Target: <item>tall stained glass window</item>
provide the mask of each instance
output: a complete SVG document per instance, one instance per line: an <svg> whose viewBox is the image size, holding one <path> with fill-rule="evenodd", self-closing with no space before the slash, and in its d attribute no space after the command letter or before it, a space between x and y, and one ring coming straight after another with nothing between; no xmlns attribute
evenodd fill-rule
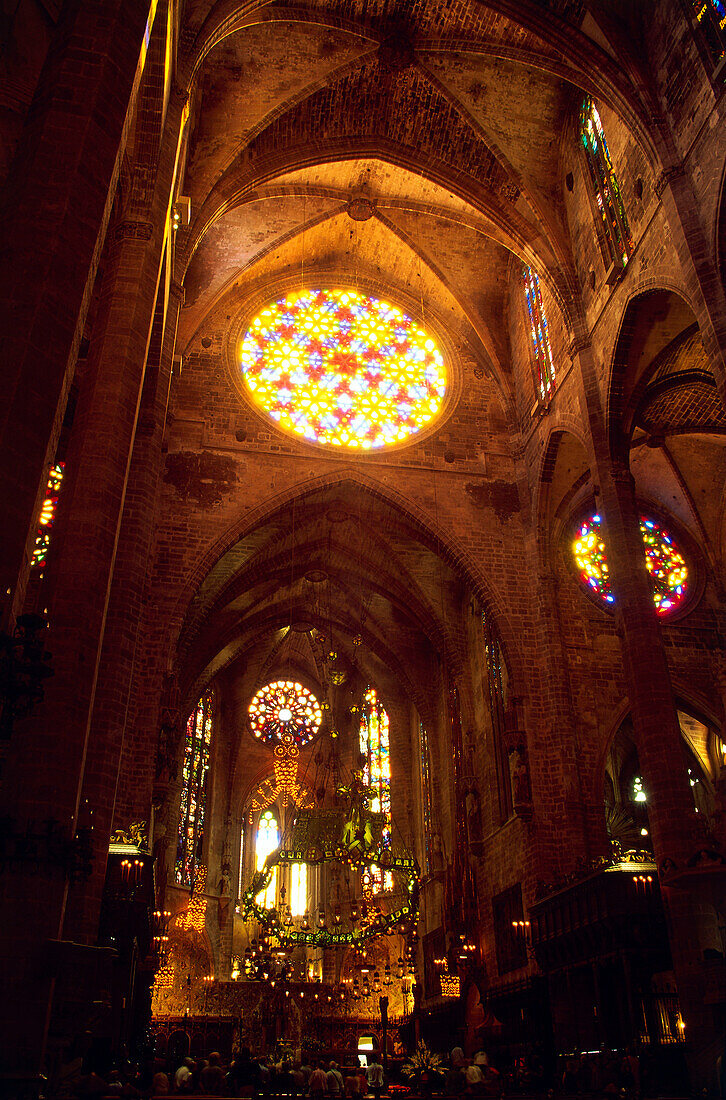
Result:
<svg viewBox="0 0 726 1100"><path fill-rule="evenodd" d="M373 450L404 441L424 428L439 415L449 382L442 353L435 338L392 303L349 289L318 289L292 292L283 299L270 303L253 319L240 347L240 365L249 399L284 430L311 442L348 450Z"/></svg>
<svg viewBox="0 0 726 1100"><path fill-rule="evenodd" d="M431 872L431 851L433 826L432 817L431 761L427 730L420 720L419 725L421 796L423 827L425 863L427 872Z"/></svg>
<svg viewBox="0 0 726 1100"><path fill-rule="evenodd" d="M59 462L50 467L46 493L41 508L38 530L33 551L31 563L33 567L42 567L46 564L52 529L55 518L58 503L58 499L64 474L65 463Z"/></svg>
<svg viewBox="0 0 726 1100"><path fill-rule="evenodd" d="M269 855L279 847L280 840L278 822L273 810L266 810L260 816L257 831L255 853L255 865L257 871L262 871ZM265 909L273 908L276 904L277 890L278 867L275 866L271 879L264 891L255 899Z"/></svg>
<svg viewBox="0 0 726 1100"><path fill-rule="evenodd" d="M484 652L485 700L488 704L490 714L498 783L500 819L505 822L513 811L513 803L509 764L505 746L505 712L508 683L508 674L499 632L490 614L484 610L482 617Z"/></svg>
<svg viewBox="0 0 726 1100"><path fill-rule="evenodd" d="M641 515L640 520L647 569L651 583L656 610L661 617L681 608L690 590L688 566L682 553L673 537L661 523L646 515ZM592 593L600 597L604 603L612 605L615 601L610 582L609 567L602 528L602 518L597 512L578 526L573 547L573 554L581 581Z"/></svg>
<svg viewBox="0 0 726 1100"><path fill-rule="evenodd" d="M722 0L692 0L692 10L701 32L714 66L718 65L726 55L726 6Z"/></svg>
<svg viewBox="0 0 726 1100"><path fill-rule="evenodd" d="M290 893L290 908L292 916L303 916L307 909L307 865L304 863L296 863L291 866Z"/></svg>
<svg viewBox="0 0 726 1100"><path fill-rule="evenodd" d="M359 736L360 753L364 760L363 774L366 785L372 787L376 793L369 808L374 812L384 814L386 818L383 834L385 844L390 838L390 818L391 820L389 717L380 701L374 688L367 688L362 709ZM387 871L384 879L380 870L374 868L370 884L374 890L391 889L393 885L392 875Z"/></svg>
<svg viewBox="0 0 726 1100"><path fill-rule="evenodd" d="M199 701L187 722L179 821L175 877L178 884L190 887L194 884L196 868L201 859L203 845L212 727L213 697L211 692L207 692Z"/></svg>
<svg viewBox="0 0 726 1100"><path fill-rule="evenodd" d="M624 267L630 257L633 245L627 217L622 200L618 181L611 162L609 151L598 110L590 97L585 97L582 109L580 130L594 202L597 208L602 231L601 235L609 261Z"/></svg>
<svg viewBox="0 0 726 1100"><path fill-rule="evenodd" d="M540 399L544 401L550 396L555 384L555 375L547 322L542 300L539 276L530 266L524 266L523 271L523 280L530 324L531 339L538 376L538 390Z"/></svg>

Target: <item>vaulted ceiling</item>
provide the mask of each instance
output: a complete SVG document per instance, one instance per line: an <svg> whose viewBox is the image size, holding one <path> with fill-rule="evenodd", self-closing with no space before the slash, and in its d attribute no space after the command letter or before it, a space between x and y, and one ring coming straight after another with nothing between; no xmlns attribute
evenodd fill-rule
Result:
<svg viewBox="0 0 726 1100"><path fill-rule="evenodd" d="M512 254L536 266L568 312L574 278L563 200L562 141L569 142L584 89L612 104L636 131L648 110L639 98L637 64L628 65L629 49L638 39L637 21L628 7L614 6L599 24L588 14L579 30L581 4L561 0L548 4L447 0L434 4L397 0L312 0L300 5L191 0L184 9L193 80L191 131L184 187L193 203L193 225L178 236L178 275L187 293L179 328L182 348L198 339L215 307L231 311L287 281L331 278L363 286L382 286L406 304L418 302L438 315L507 395L511 384L505 303Z"/></svg>

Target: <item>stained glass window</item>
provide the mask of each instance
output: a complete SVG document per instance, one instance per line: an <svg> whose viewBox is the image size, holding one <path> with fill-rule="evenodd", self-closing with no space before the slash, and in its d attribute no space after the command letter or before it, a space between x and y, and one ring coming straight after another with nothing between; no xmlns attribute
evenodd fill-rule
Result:
<svg viewBox="0 0 726 1100"><path fill-rule="evenodd" d="M270 683L257 692L248 709L250 725L254 736L266 743L272 743L281 739L284 734L291 734L296 745L301 746L309 742L318 731L322 718L322 710L315 696L299 682L278 680Z"/></svg>
<svg viewBox="0 0 726 1100"><path fill-rule="evenodd" d="M303 863L297 863L291 865L291 877L290 908L292 916L303 916L307 909L307 865Z"/></svg>
<svg viewBox="0 0 726 1100"><path fill-rule="evenodd" d="M385 814L387 823L383 831L384 844L390 837L391 800L390 795L390 762L389 717L380 701L374 688L368 688L365 695L361 715L359 734L359 743L360 753L364 760L363 775L365 784L374 789L376 793L370 805L371 811ZM374 867L369 886L374 890L391 889L393 885L392 875L387 871L384 880L380 870Z"/></svg>
<svg viewBox="0 0 726 1100"><path fill-rule="evenodd" d="M440 348L434 338L393 304L349 289L320 289L293 292L270 304L253 319L241 345L241 367L249 398L283 429L312 442L351 450L371 450L402 442L432 422L440 412L447 387L447 373Z"/></svg>
<svg viewBox="0 0 726 1100"><path fill-rule="evenodd" d="M692 10L698 25L701 30L712 61L715 67L726 55L726 6L722 0L692 0Z"/></svg>
<svg viewBox="0 0 726 1100"><path fill-rule="evenodd" d="M38 531L36 536L31 565L35 567L44 566L47 560L48 549L50 544L51 532L56 513L59 494L63 478L65 463L59 462L50 467L46 494L41 507Z"/></svg>
<svg viewBox="0 0 726 1100"><path fill-rule="evenodd" d="M500 635L492 616L484 610L482 619L484 650L485 700L488 704L491 719L498 787L500 819L505 822L513 812L513 798L508 756L506 751L505 722L505 715L508 684L508 674Z"/></svg>
<svg viewBox="0 0 726 1100"><path fill-rule="evenodd" d="M431 852L433 827L432 822L432 799L430 754L427 730L420 720L419 725L421 794L425 862L427 873L431 872Z"/></svg>
<svg viewBox="0 0 726 1100"><path fill-rule="evenodd" d="M272 810L266 810L260 815L255 846L256 870L262 871L268 856L278 848L280 842L277 818ZM273 908L276 903L278 867L275 866L271 879L264 891L257 895L256 901L265 909Z"/></svg>
<svg viewBox="0 0 726 1100"><path fill-rule="evenodd" d="M660 523L644 514L640 516L640 527L643 538L647 570L650 577L656 609L660 615L665 615L681 606L689 591L689 576L687 564L674 539ZM608 604L612 604L616 601L611 589L606 550L602 530L602 520L599 514L594 514L579 526L573 548L576 564L580 572L581 581Z"/></svg>
<svg viewBox="0 0 726 1100"><path fill-rule="evenodd" d="M538 391L541 400L546 400L554 388L555 375L546 316L543 307L539 276L531 267L525 266L522 271L529 318L532 344L538 373Z"/></svg>
<svg viewBox="0 0 726 1100"><path fill-rule="evenodd" d="M179 821L175 875L177 883L189 887L193 885L196 869L202 855L212 728L213 695L209 691L199 701L187 722Z"/></svg>
<svg viewBox="0 0 726 1100"><path fill-rule="evenodd" d="M612 165L608 147L598 110L590 97L585 97L581 114L581 134L594 200L599 214L603 238L610 263L626 264L632 252L632 240L617 178Z"/></svg>

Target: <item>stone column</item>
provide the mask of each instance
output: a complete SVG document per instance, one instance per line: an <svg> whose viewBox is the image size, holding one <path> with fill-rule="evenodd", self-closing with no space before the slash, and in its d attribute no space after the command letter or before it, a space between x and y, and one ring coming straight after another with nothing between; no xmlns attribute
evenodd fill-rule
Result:
<svg viewBox="0 0 726 1100"><path fill-rule="evenodd" d="M169 111L159 162L156 190L146 218L120 223L107 253L101 301L90 350L88 374L81 396L69 455L63 526L57 527L55 565L48 578L50 630L48 645L54 657L55 677L48 682L45 701L30 718L18 726L8 754L4 807L17 830L38 830L50 818L57 819L58 851L74 837L80 819L89 825L95 854L109 844L109 808L113 805L118 773L118 746L89 743L106 627L140 399L167 226L167 215L177 160L183 100L176 96ZM7 1070L32 1076L41 1070L50 1015L56 958L69 954L64 926L69 872L61 856L37 866L30 861L20 862L4 878L0 909L3 954L0 963L7 991L0 1007L0 1025L7 1047ZM97 857L87 878L73 882L71 890L94 910L83 928L73 929L91 945L106 862ZM93 799L81 793L89 746L94 760ZM92 1004L79 996L76 1026L82 1032ZM124 712L126 697L121 693L115 700L117 712ZM73 990L62 995L66 1005ZM125 624L133 631L133 616Z"/></svg>
<svg viewBox="0 0 726 1100"><path fill-rule="evenodd" d="M95 940L105 864L112 827L122 827L136 820L146 820L150 838L152 787L146 783L138 791L132 769L122 770L122 758L127 748L134 760L132 730L138 717L137 685L144 667L143 620L156 511L157 493L163 458L161 448L181 294L178 285L167 295L163 283L157 293L156 321L147 365L114 566L113 583L109 598L87 756L79 821L81 827L93 826L92 838L94 866L99 872L84 891L75 891L69 904L64 927L65 937L89 943ZM144 745L152 767L156 760L158 729L137 728L136 736L144 735ZM148 261L151 275L159 260L158 249L150 243ZM126 297L125 279L114 280L114 296ZM119 800L128 811L114 819L114 811ZM115 339L107 343L108 356L119 346Z"/></svg>
<svg viewBox="0 0 726 1100"><path fill-rule="evenodd" d="M5 616L21 607L28 562L28 542L46 482L46 469L55 449L98 262L104 240L143 65L143 36L154 14L149 0L74 0L64 5L35 93L13 165L0 200L0 222L3 228L0 250L0 325L5 398L0 411L0 505L4 532L0 554L0 584Z"/></svg>
<svg viewBox="0 0 726 1100"><path fill-rule="evenodd" d="M694 1086L708 1083L708 1065L718 1033L712 1008L703 1004L703 948L711 945L715 913L709 905L710 885L687 877L687 862L699 846L701 823L695 813L685 765L681 735L664 647L646 568L634 482L628 469L611 458L608 450L592 347L585 341L574 349L584 396L583 407L588 409L594 456L593 467L604 524L611 583L615 597L616 620L643 783L647 796L652 842L659 869L674 967L689 1046L689 1060Z"/></svg>

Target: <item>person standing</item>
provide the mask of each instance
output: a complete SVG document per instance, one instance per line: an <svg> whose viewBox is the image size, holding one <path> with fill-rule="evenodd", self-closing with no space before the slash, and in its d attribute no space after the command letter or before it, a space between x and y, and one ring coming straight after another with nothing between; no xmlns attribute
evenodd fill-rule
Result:
<svg viewBox="0 0 726 1100"><path fill-rule="evenodd" d="M372 1059L367 1068L367 1083L376 1100L380 1100L380 1097L384 1082L384 1074L383 1067L379 1061L377 1056L374 1052Z"/></svg>
<svg viewBox="0 0 726 1100"><path fill-rule="evenodd" d="M327 1090L327 1076L324 1067L324 1062L321 1060L318 1065L312 1072L310 1077L309 1086L311 1100L322 1100L323 1097Z"/></svg>
<svg viewBox="0 0 726 1100"><path fill-rule="evenodd" d="M344 1081L337 1064L334 1060L331 1059L326 1077L328 1094L333 1097L342 1098L344 1094Z"/></svg>

